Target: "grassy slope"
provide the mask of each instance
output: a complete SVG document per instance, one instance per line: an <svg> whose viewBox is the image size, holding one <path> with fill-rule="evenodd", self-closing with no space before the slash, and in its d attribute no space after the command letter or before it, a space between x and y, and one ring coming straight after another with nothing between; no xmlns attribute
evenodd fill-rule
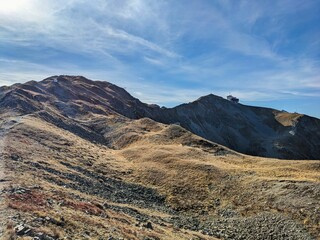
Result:
<svg viewBox="0 0 320 240"><path fill-rule="evenodd" d="M319 232L319 211L317 207L319 200L320 163L316 161L294 161L258 158L237 154L218 145L209 146L199 138L174 125L157 124L145 119L127 122L117 127L107 136L117 150L83 140L77 136L31 116L25 116L7 134L4 151L7 167L14 176L7 189L8 206L15 211L10 220L13 226L26 220L37 232L47 232L49 236L69 237L66 239L98 239L102 236L124 237L130 239L142 239L147 236L152 239L215 239L197 232L180 228L169 218L178 214L182 216L196 216L204 222L211 218L220 217L227 211L233 213L235 221L252 217L262 212L279 213L305 225L314 236ZM161 200L154 200L146 189L145 203L125 201L115 201L112 197L89 191L77 187L85 181L98 187L109 187L105 183L109 178L118 180L124 187L128 183L135 183L156 190L158 195L165 197L163 205ZM38 225L35 219L47 216L51 218ZM140 219L152 222L153 231L144 226L145 221ZM27 191L23 193L17 193L20 187ZM81 176L82 180L74 179L74 175ZM13 234L9 224L8 234ZM111 187L119 186L109 182ZM17 218L18 211L22 216ZM156 207L150 207L153 202ZM93 178L90 173L96 174Z"/></svg>

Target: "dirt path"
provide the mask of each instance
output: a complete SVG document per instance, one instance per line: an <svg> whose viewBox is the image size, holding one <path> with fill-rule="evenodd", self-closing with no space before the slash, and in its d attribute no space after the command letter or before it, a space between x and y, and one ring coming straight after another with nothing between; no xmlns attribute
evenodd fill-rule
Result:
<svg viewBox="0 0 320 240"><path fill-rule="evenodd" d="M6 209L6 205L3 198L3 190L6 184L5 173L5 165L2 153L3 153L4 149L5 135L5 131L1 126L0 131L0 239L3 235L4 230L6 223L7 216Z"/></svg>
<svg viewBox="0 0 320 240"><path fill-rule="evenodd" d="M3 191L7 185L10 181L10 177L9 177L7 172L6 171L6 167L5 160L3 156L3 154L5 150L6 140L6 136L9 131L17 124L21 121L21 117L12 117L12 118L2 121L0 121L0 239L2 239L7 223L8 215L7 207L4 198L4 193Z"/></svg>

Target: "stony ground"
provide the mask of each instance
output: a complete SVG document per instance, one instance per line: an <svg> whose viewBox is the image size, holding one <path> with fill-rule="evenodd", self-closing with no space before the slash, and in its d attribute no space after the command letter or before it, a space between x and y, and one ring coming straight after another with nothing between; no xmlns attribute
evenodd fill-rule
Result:
<svg viewBox="0 0 320 240"><path fill-rule="evenodd" d="M3 191L5 186L4 184L5 184L4 164L4 160L2 156L0 156L0 237L3 235L6 223L5 220L6 220L6 216L5 214L6 208L5 204ZM3 152L4 146L4 134L2 130L0 133L0 152Z"/></svg>
<svg viewBox="0 0 320 240"><path fill-rule="evenodd" d="M5 164L6 173L4 178L10 181L3 187L1 197L5 196L8 207L5 211L6 216L5 239L182 239L318 239L320 227L320 186L319 161L281 161L274 159L255 158L242 155L201 139L174 125L168 126L161 124L154 125L152 121L142 120L118 123L116 128L108 132L108 141L115 149L83 139L76 135L29 115L22 118L12 119L1 125L3 135L1 139L6 139L1 154ZM8 172L15 174L8 178Z"/></svg>
<svg viewBox="0 0 320 240"><path fill-rule="evenodd" d="M8 183L12 180L11 177L10 173L6 170L5 164L5 160L6 160L4 156L5 148L7 143L6 140L6 136L10 129L14 127L17 123L16 120L19 118L14 117L12 118L6 118L6 120L0 119L0 239L4 238L4 233L7 227L8 219L9 214L10 210L8 210L7 204L5 196L5 190L8 186Z"/></svg>

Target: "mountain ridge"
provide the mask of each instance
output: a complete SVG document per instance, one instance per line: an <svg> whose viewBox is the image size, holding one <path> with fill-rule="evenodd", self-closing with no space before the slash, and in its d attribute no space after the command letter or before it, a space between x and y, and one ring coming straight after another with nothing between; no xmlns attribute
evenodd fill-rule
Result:
<svg viewBox="0 0 320 240"><path fill-rule="evenodd" d="M73 76L61 75L47 78L39 82L31 81L21 84L15 84L10 87L2 87L0 91L0 109L13 109L27 113L34 113L39 112L40 116L44 116L46 111L52 112L52 116L57 115L56 119L63 118L74 121L80 128L84 128L78 120L90 114L123 116L131 119L150 118L157 122L168 124L177 124L199 136L245 154L286 159L320 159L320 120L306 115L281 111L270 108L256 107L233 103L219 96L211 94L203 96L192 102L182 104L172 108L161 107L157 105L144 103L131 95L124 89L106 81L93 81L81 76Z"/></svg>
<svg viewBox="0 0 320 240"><path fill-rule="evenodd" d="M118 87L104 82L94 82L79 77L57 76L40 83L34 81L1 89L0 94L0 238L6 239L33 238L57 240L64 239L132 239L139 240L154 239L195 239L261 240L268 239L317 239L320 231L319 220L320 160L283 160L245 155L195 134L186 128L202 125L203 133L218 126L227 134L235 117L240 119L238 124L244 124L261 115L261 125L269 131L269 120L287 131L295 125L297 134L317 131L317 125L310 124L311 118L281 112L274 117L272 111L260 109L252 111L212 96L202 98L193 104L186 104L176 109L165 109L158 106L145 104ZM243 133L249 137L253 128L261 131L259 124ZM152 118L172 122L168 125ZM234 112L238 116L227 114L228 110Z"/></svg>

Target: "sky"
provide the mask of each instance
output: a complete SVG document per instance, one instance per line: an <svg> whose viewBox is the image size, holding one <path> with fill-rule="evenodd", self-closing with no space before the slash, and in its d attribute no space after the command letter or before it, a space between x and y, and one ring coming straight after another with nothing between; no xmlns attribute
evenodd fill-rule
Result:
<svg viewBox="0 0 320 240"><path fill-rule="evenodd" d="M187 0L13 0L0 0L0 86L32 80L40 80L53 75L81 75L94 80L106 80L124 88L134 96L147 103L155 103L163 106L172 107L185 102L190 102L210 93L224 97L229 94L239 97L242 104L270 107L291 112L299 112L320 118L320 0Z"/></svg>

